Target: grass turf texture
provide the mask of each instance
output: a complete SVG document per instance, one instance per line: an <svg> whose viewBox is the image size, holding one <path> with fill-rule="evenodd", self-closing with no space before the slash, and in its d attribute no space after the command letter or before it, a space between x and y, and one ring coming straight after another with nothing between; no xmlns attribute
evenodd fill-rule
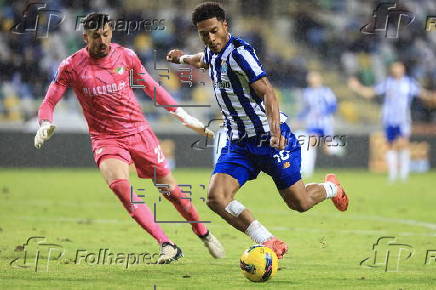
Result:
<svg viewBox="0 0 436 290"><path fill-rule="evenodd" d="M237 196L273 234L288 242L290 252L279 264L280 269L275 277L267 283L251 283L243 277L239 269L239 258L243 251L253 244L245 235L236 231L211 212L201 198L207 194L199 185L208 183L209 170L176 170L175 175L179 184L192 184L192 200L199 210L202 218L213 222L208 226L223 243L228 254L225 259L213 260L187 224L161 224L168 236L183 249L185 257L171 265L132 265L126 270L124 264L104 265L74 264L77 249L93 252L107 248L113 253L158 253L158 248L154 240L131 219L95 169L0 169L0 288L93 288L192 289L291 289L345 288L350 289L436 289L436 260L424 265L427 250L436 250L435 189L436 172L413 176L407 184L388 185L384 175L370 174L365 171L336 171L346 188L351 200L348 212L339 213L329 200L302 214L288 209L276 191L270 178L265 175L243 187ZM380 236L396 236L397 242L414 247L414 255L406 261L403 251L397 272L385 272L383 267L370 268L358 265L362 260L373 255L372 246ZM40 271L10 267L11 260L20 257L18 264L22 264L24 252L19 248L30 236L45 236L47 242L62 245L65 255L58 261L51 261L46 273L46 263L39 262ZM150 182L131 177L134 188L145 188L145 201L152 207L154 201L157 205L157 219L162 220L183 220L166 200L158 201L158 194ZM326 172L321 172L306 182L320 182Z"/></svg>

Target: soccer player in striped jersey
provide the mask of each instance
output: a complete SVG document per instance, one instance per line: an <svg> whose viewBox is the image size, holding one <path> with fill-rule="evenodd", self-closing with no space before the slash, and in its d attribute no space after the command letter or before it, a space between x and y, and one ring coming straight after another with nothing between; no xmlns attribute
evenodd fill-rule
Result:
<svg viewBox="0 0 436 290"><path fill-rule="evenodd" d="M209 69L209 75L213 83L215 96L225 119L229 141L222 151L213 171L208 190L208 206L235 228L245 233L255 242L272 248L280 259L287 251L287 244L274 236L251 213L243 204L234 199L236 192L249 180L255 179L261 171L270 175L283 199L291 209L304 212L325 199L331 198L338 209L342 211L347 209L348 199L336 176L332 174L327 175L324 183L304 185L300 173L300 145L285 122L287 116L280 111L277 98L264 70L251 45L229 33L224 11L218 3L206 2L197 6L192 13L192 21L205 45L204 51L193 55L188 55L177 49L170 50L166 58L171 62L188 64L198 68Z"/></svg>
<svg viewBox="0 0 436 290"><path fill-rule="evenodd" d="M83 35L86 46L64 60L60 65L57 73L39 109L38 116L40 126L34 140L37 149L54 134L53 115L54 108L69 87L73 89L82 107L89 129L94 159L104 179L109 187L119 199L132 218L160 244L160 255L157 262L163 264L179 259L182 255L181 249L174 244L165 234L159 224L154 222L154 215L147 206L131 189L129 178L129 164L134 163L139 178L150 179L155 177L154 182L158 185L168 185L163 194L187 221L191 222L192 230L201 240L215 258L223 258L224 250L217 238L212 235L200 220L197 210L185 197L169 169L167 162L160 148L158 140L144 116L129 83L129 72L133 72L135 84L142 85L146 94L150 97L156 97L156 101L161 105L171 105L164 108L175 116L186 126L199 133L207 133L202 123L185 112L167 92L154 81L145 69L140 60L132 50L115 43L111 43L112 29L109 23L108 14L92 13L85 18Z"/></svg>
<svg viewBox="0 0 436 290"><path fill-rule="evenodd" d="M391 75L379 83L374 87L367 87L363 85L354 77L349 80L349 87L358 94L366 98L370 99L378 95L383 95L384 99L382 107L382 124L385 130L385 135L388 146L386 154L386 159L388 170L388 178L390 182L394 182L399 176L403 181L407 180L409 173L410 156L409 145L409 139L411 131L411 114L410 109L413 98L418 97L425 99L431 98L426 91L420 88L416 81L412 78L405 75L405 68L403 63L396 62L391 65L390 69Z"/></svg>
<svg viewBox="0 0 436 290"><path fill-rule="evenodd" d="M305 133L309 137L304 139L309 143L302 148L302 173L304 177L310 177L313 173L316 161L317 150L316 146L322 143L319 139L321 137L333 135L333 126L334 121L333 117L336 111L336 96L330 88L323 86L322 81L322 77L319 72L314 71L310 71L307 76L307 81L308 87L302 90L302 107L298 116L298 120L304 123ZM326 143L325 148L326 152L330 154L329 148ZM313 140L316 144L311 144Z"/></svg>

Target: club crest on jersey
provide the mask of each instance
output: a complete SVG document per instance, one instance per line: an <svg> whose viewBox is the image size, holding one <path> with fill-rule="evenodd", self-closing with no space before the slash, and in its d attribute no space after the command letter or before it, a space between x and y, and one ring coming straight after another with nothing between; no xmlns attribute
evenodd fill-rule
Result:
<svg viewBox="0 0 436 290"><path fill-rule="evenodd" d="M118 67L114 69L114 72L120 75L122 75L123 74L125 70L124 71L124 67Z"/></svg>
<svg viewBox="0 0 436 290"><path fill-rule="evenodd" d="M225 60L222 60L221 67L221 72L223 73L227 73L227 64Z"/></svg>

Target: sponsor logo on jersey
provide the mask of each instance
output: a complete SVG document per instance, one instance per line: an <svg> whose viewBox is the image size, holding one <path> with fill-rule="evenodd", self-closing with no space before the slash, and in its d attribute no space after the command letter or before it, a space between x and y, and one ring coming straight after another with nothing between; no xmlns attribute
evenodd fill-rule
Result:
<svg viewBox="0 0 436 290"><path fill-rule="evenodd" d="M99 86L91 88L82 88L82 92L86 95L93 96L104 94L107 94L114 93L123 89L126 87L126 82L122 81L123 82L108 84L103 86Z"/></svg>
<svg viewBox="0 0 436 290"><path fill-rule="evenodd" d="M223 81L219 82L214 82L213 87L214 85L214 89L215 88L221 89L230 88L230 82L228 81Z"/></svg>
<svg viewBox="0 0 436 290"><path fill-rule="evenodd" d="M225 60L222 60L221 69L221 73L227 73L227 64Z"/></svg>

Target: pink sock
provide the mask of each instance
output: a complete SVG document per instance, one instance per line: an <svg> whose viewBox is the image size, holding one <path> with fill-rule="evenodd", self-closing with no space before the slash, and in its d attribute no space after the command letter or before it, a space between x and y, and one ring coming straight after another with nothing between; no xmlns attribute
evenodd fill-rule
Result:
<svg viewBox="0 0 436 290"><path fill-rule="evenodd" d="M167 198L174 206L181 215L188 221L200 221L199 215L196 209L189 199L184 199L185 195L177 185L175 189L171 190L169 195L163 194L165 198ZM207 227L202 223L191 223L192 229L195 234L199 236L206 235L208 231Z"/></svg>
<svg viewBox="0 0 436 290"><path fill-rule="evenodd" d="M154 222L154 217L152 213L145 203L139 204L133 204L130 197L131 195L131 187L129 181L126 179L116 179L109 186L112 190L118 197L133 219L144 229L151 235L155 238L158 243L160 244L164 242L170 242L169 238L165 234L161 228L158 224ZM133 193L132 196L133 202L142 201L137 195Z"/></svg>

